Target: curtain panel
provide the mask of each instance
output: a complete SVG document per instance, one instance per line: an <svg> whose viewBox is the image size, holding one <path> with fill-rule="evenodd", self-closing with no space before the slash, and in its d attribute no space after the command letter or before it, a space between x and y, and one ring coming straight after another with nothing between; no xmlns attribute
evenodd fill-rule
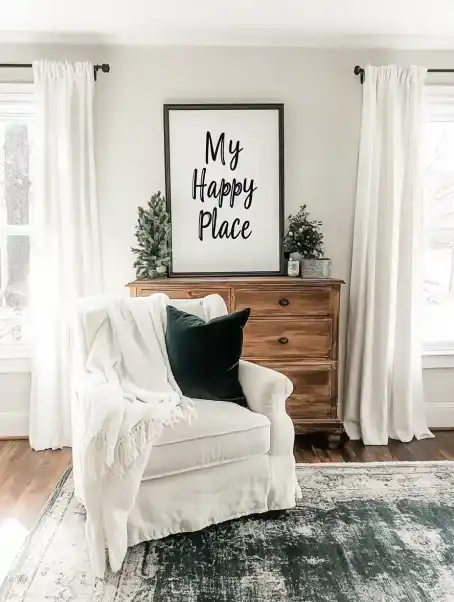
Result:
<svg viewBox="0 0 454 602"><path fill-rule="evenodd" d="M422 266L422 217L423 211L421 146L424 121L424 85L426 68L414 66L407 69L394 66L374 67L369 65L365 69L361 134L356 198L349 306L344 424L350 438L363 440L365 444L386 445L389 437L407 442L415 437L420 439L432 436L427 426L423 407L421 317L423 293Z"/></svg>
<svg viewBox="0 0 454 602"><path fill-rule="evenodd" d="M93 109L95 89L93 65L87 61L72 64L48 61L34 61L33 66L37 111L33 209L31 221L32 229L30 264L30 304L33 353L30 410L30 444L34 449L59 448L71 444L70 404L71 386L71 368L69 326L74 301L79 297L98 294L102 291L101 255L95 170Z"/></svg>

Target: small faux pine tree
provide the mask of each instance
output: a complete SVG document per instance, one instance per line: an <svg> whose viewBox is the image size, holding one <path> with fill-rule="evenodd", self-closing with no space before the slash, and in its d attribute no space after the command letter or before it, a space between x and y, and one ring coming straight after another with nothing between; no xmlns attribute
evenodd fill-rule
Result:
<svg viewBox="0 0 454 602"><path fill-rule="evenodd" d="M290 215L288 218L288 231L284 239L284 250L290 253L300 253L304 259L318 259L323 257L323 234L321 231L322 222L317 220L310 220L306 205L302 205L295 216Z"/></svg>
<svg viewBox="0 0 454 602"><path fill-rule="evenodd" d="M138 280L158 277L163 275L164 269L170 265L170 243L171 229L169 215L166 209L165 199L159 190L157 193L153 194L146 208L138 207L138 220L135 230L135 234L137 241L137 247L132 248L133 252L137 257L133 265L136 270L136 276Z"/></svg>

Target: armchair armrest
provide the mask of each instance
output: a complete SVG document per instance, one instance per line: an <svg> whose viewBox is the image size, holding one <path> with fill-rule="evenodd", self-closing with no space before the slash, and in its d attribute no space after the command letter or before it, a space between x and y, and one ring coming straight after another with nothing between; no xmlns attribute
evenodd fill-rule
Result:
<svg viewBox="0 0 454 602"><path fill-rule="evenodd" d="M244 360L240 360L239 365L239 380L246 398L249 407L252 411L263 414L270 418L273 414L285 412L285 402L293 390L293 384L286 376L276 371Z"/></svg>
<svg viewBox="0 0 454 602"><path fill-rule="evenodd" d="M286 412L285 403L293 390L293 384L286 376L274 370L249 362L240 360L239 367L239 380L242 387L250 410L263 414L269 419L271 424L270 439L270 455L277 456L291 457L293 461L294 426L290 417Z"/></svg>

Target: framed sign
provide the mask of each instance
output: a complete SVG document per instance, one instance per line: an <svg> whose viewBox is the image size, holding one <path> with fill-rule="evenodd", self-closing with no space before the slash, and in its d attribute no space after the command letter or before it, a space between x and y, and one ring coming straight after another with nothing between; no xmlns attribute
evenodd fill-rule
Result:
<svg viewBox="0 0 454 602"><path fill-rule="evenodd" d="M172 258L170 276L269 275L283 274L284 142L283 125L284 113L283 104L164 104L164 133L167 206L170 214L172 230L171 244Z"/></svg>

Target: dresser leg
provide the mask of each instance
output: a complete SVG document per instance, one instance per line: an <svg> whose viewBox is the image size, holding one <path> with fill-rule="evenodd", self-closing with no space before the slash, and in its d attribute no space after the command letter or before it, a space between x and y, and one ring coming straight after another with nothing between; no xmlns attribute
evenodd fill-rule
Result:
<svg viewBox="0 0 454 602"><path fill-rule="evenodd" d="M327 436L327 440L328 448L333 450L339 447L341 442L341 433L329 433Z"/></svg>

